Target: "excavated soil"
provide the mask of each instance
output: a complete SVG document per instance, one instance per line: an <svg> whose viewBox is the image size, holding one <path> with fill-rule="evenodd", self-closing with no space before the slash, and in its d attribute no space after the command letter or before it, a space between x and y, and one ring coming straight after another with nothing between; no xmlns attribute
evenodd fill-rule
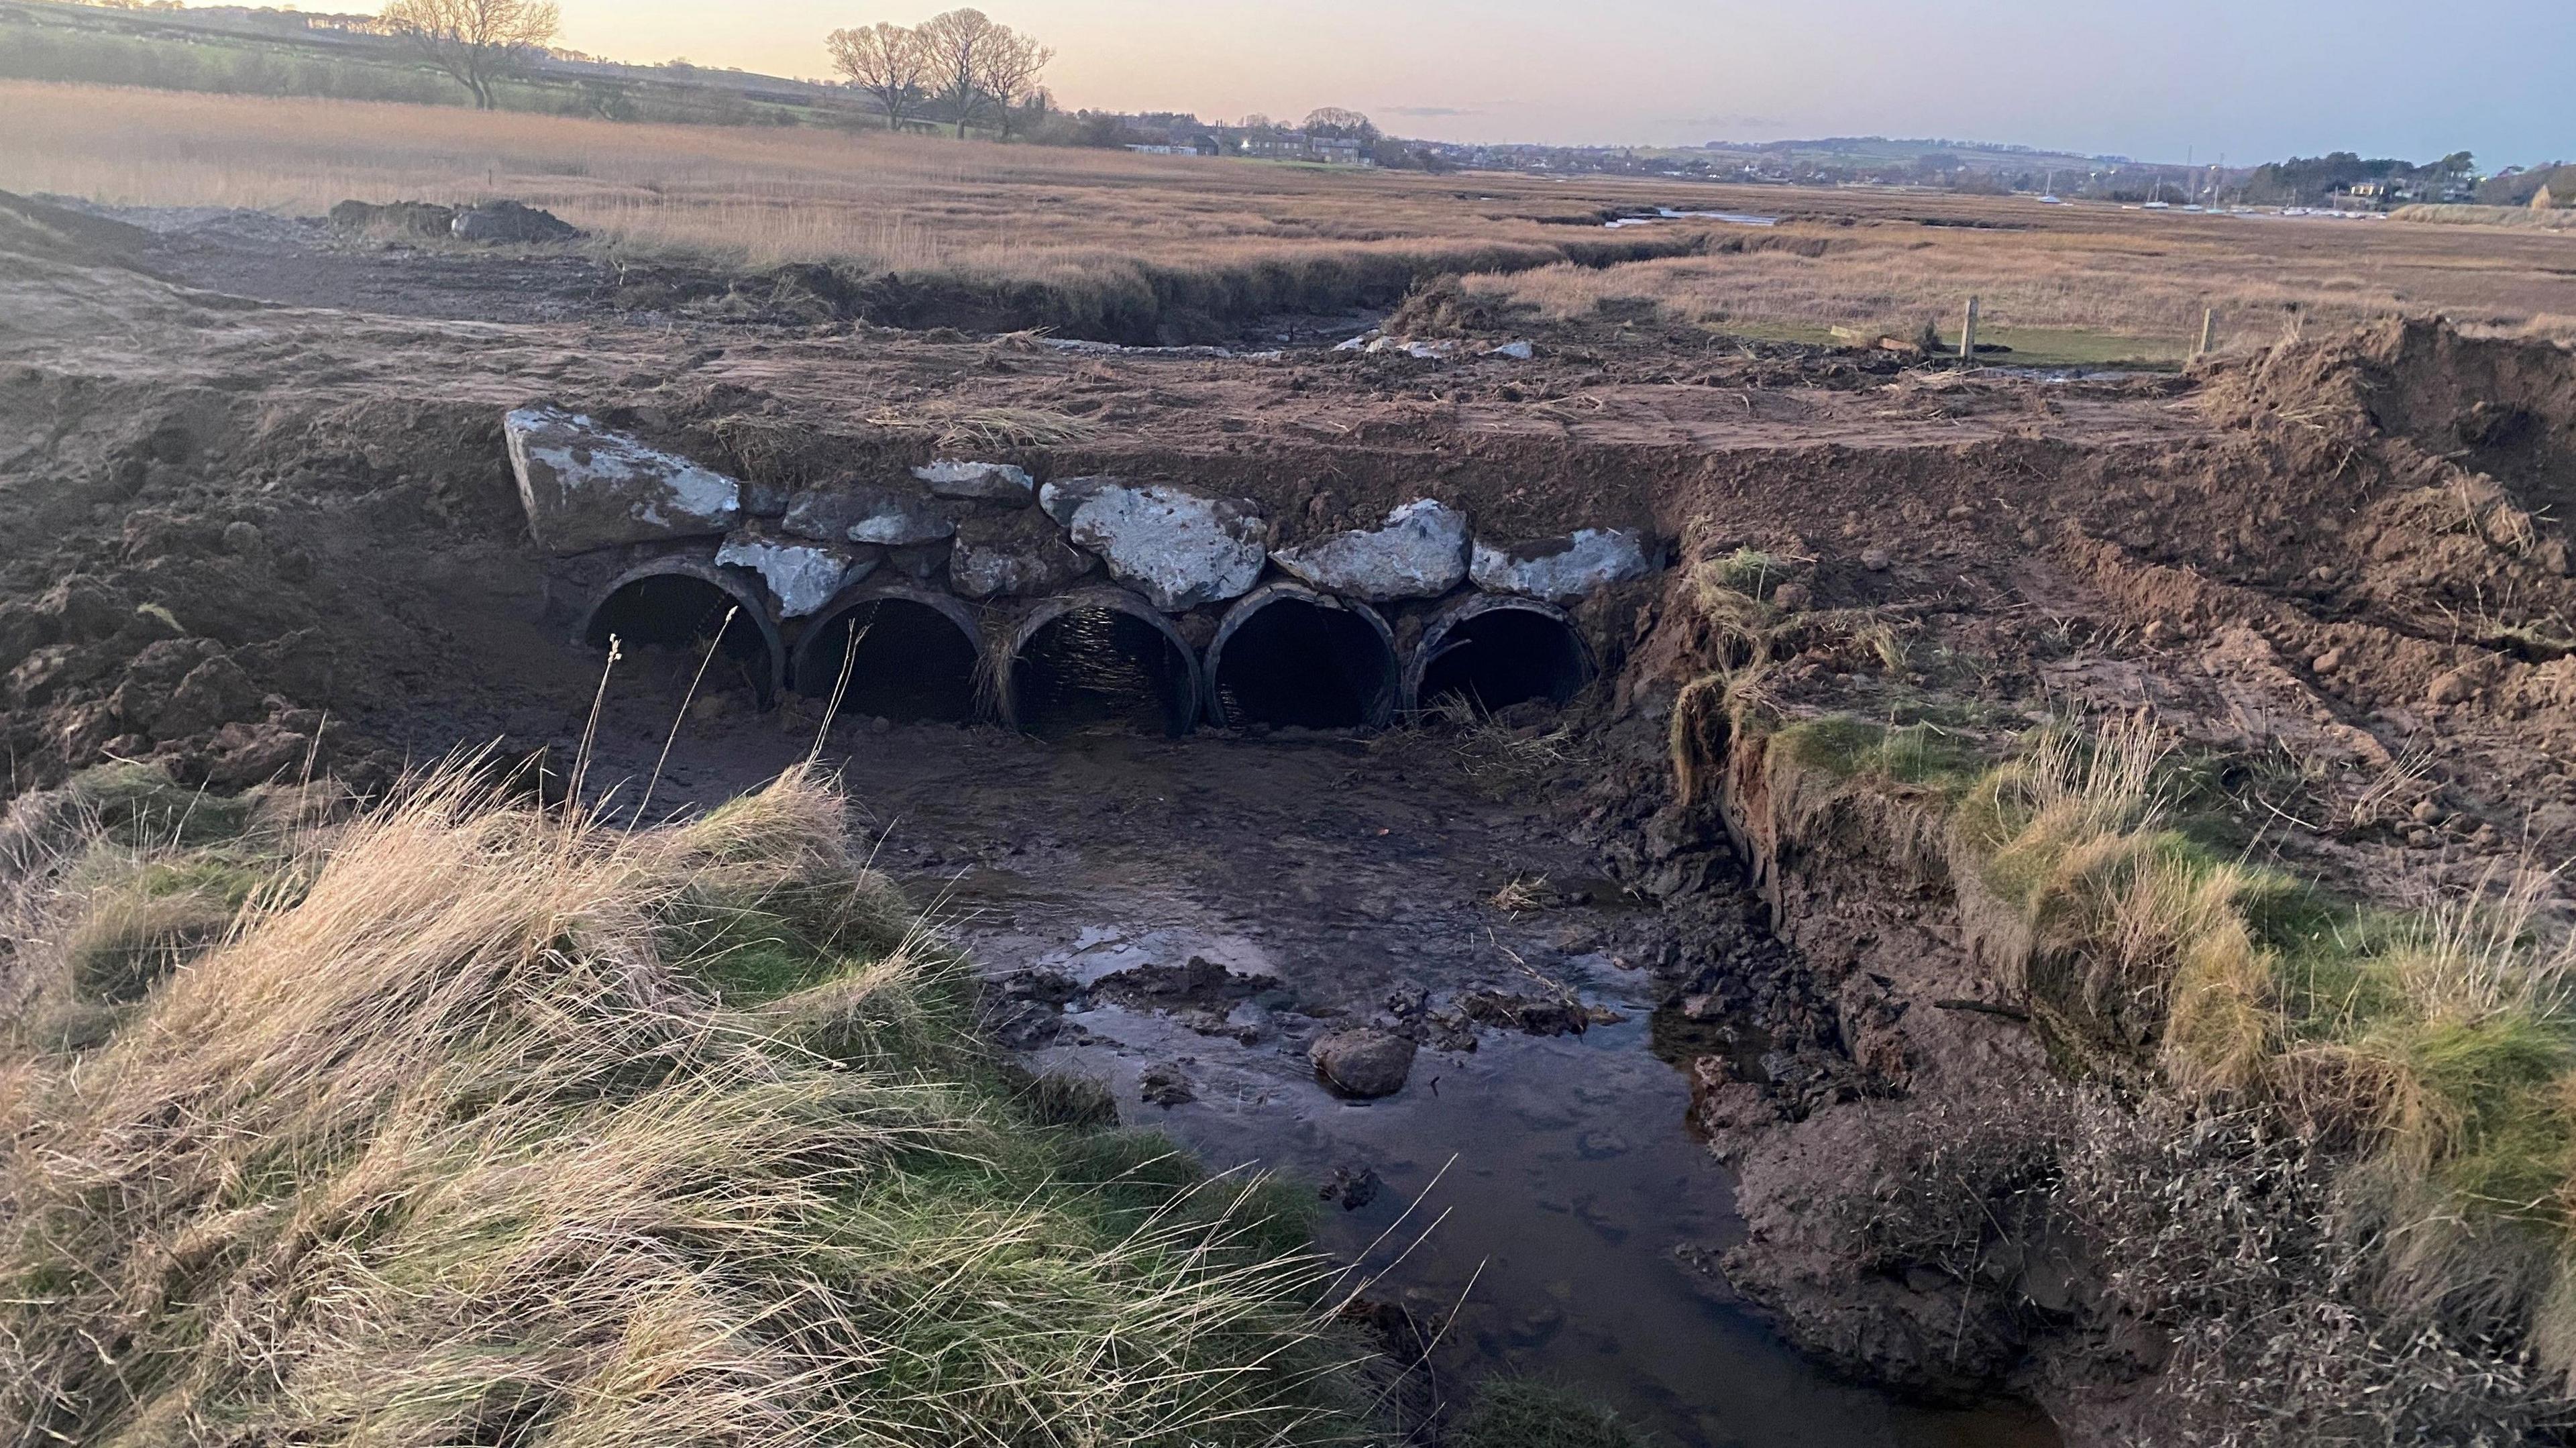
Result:
<svg viewBox="0 0 2576 1448"><path fill-rule="evenodd" d="M528 538L499 436L503 408L551 398L765 485L796 486L947 443L1055 476L1107 471L1254 498L1290 544L1431 495L1465 508L1488 536L1630 526L1664 539L1673 566L1579 610L1607 677L1566 713L1472 734L1066 739L843 718L825 736L882 848L994 976L995 1028L1039 1062L1104 1076L1130 1119L1165 1126L1215 1159L1279 1165L1334 1192L1328 1242L1358 1255L1398 1221L1457 1212L1381 1293L1391 1343L1439 1336L1432 1400L1493 1366L1543 1369L1593 1386L1683 1443L2047 1442L2050 1430L2009 1408L1919 1409L2031 1394L2075 1442L2118 1442L2152 1395L2152 1363L2062 1352L1913 1271L1858 1272L1815 1204L1858 1191L1942 1111L2047 1064L2009 1014L1934 1006L1980 995L1959 912L1935 879L1892 873L1888 822L1855 822L1853 850L1788 857L1753 779L1734 779L1723 810L1675 799L1665 748L1676 693L1735 647L1693 602L1694 568L1750 546L1793 572L1796 610L1869 610L1903 646L1891 654L1823 635L1766 679L1783 709L1942 718L1971 743L2064 710L2151 710L2197 749L2299 767L2235 782L2266 811L2247 846L2353 893L2404 903L2471 886L2503 864L2576 856L2576 593L2563 517L2576 498L2576 358L2544 345L2470 340L2429 322L2298 343L2177 377L2071 381L1905 368L1888 356L1543 341L1534 360L1065 351L1023 337L897 332L752 308L631 308L571 254L371 251L268 217L149 215L129 234L36 216L0 233L0 729L15 791L111 758L148 759L215 789L321 769L371 789L462 744L572 757L600 680ZM806 700L766 715L720 674L665 747L694 659L643 655L609 681L590 784L625 809L707 803L805 754L823 721ZM1423 1046L1405 1093L1367 1106L1333 1102L1304 1069L1306 1039L1371 1020Z"/></svg>

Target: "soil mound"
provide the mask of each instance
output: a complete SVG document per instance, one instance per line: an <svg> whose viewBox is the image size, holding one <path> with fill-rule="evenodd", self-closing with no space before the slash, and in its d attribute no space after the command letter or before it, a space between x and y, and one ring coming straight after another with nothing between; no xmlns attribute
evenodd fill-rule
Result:
<svg viewBox="0 0 2576 1448"><path fill-rule="evenodd" d="M141 228L0 190L0 249L49 259L136 268L150 234Z"/></svg>

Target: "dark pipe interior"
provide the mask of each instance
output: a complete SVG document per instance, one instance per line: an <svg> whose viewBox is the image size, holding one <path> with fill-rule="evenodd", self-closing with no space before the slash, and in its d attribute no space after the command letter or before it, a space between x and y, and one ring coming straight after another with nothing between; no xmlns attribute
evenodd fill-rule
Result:
<svg viewBox="0 0 2576 1448"><path fill-rule="evenodd" d="M849 681L841 706L842 716L879 716L902 722L965 722L975 715L978 656L975 641L938 609L911 599L892 597L864 600L820 620L798 643L794 686L800 694L830 698L847 666Z"/></svg>
<svg viewBox="0 0 2576 1448"><path fill-rule="evenodd" d="M1018 726L1043 738L1061 738L1105 723L1177 736L1188 731L1196 710L1190 661L1180 646L1146 620L1108 608L1076 608L1038 627L1011 663L1013 696Z"/></svg>
<svg viewBox="0 0 2576 1448"><path fill-rule="evenodd" d="M1298 597L1279 597L1259 607L1224 640L1214 684L1227 721L1234 723L1345 729L1379 721L1399 686L1398 664L1387 642L1364 618L1348 610L1322 607Z"/></svg>
<svg viewBox="0 0 2576 1448"><path fill-rule="evenodd" d="M1534 698L1561 705L1572 699L1588 679L1584 647L1570 626L1555 617L1532 609L1504 607L1480 612L1453 625L1424 671L1417 701L1425 710L1448 698L1461 698L1489 713Z"/></svg>
<svg viewBox="0 0 2576 1448"><path fill-rule="evenodd" d="M651 574L620 586L595 611L588 626L587 643L605 649L613 634L629 654L644 649L666 649L686 655L691 670L721 629L718 661L707 668L705 687L721 687L739 680L765 699L770 687L773 666L768 641L747 610L736 612L728 624L727 613L742 607L736 598L704 579L684 574Z"/></svg>

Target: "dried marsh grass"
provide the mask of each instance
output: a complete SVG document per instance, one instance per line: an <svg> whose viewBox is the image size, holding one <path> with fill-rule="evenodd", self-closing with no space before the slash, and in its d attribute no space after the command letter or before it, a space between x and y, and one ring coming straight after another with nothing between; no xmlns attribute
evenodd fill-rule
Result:
<svg viewBox="0 0 2576 1448"><path fill-rule="evenodd" d="M226 842L229 862L294 888L250 890L222 938L150 978L109 1029L84 1047L16 1037L0 1067L0 1413L9 1441L579 1442L600 1445L1005 1442L1099 1445L1343 1441L1359 1437L1319 1315L1320 1268L1288 1245L1257 1184L1202 1181L1153 1141L1039 1126L965 1032L970 991L889 887L843 852L839 797L802 771L688 825L633 834L502 804L455 773L431 777L398 803L330 830ZM129 931L99 891L25 875L10 975L20 999L85 991L72 944ZM85 859L105 836L92 824L52 831L56 859Z"/></svg>
<svg viewBox="0 0 2576 1448"><path fill-rule="evenodd" d="M1770 239L1814 246L1712 247L1707 254L1592 268L1565 265L1467 279L1465 293L1489 306L1522 307L1556 322L1643 309L1674 322L1822 340L1830 328L1911 338L1935 317L1955 344L1958 307L1972 294L1980 298L1983 335L2046 353L2087 345L2069 333L2089 335L2100 358L2176 359L2197 339L2204 309L2218 309L2223 343L2268 344L2290 318L2336 327L2389 316L2442 312L2460 321L2575 340L2576 295L2550 237L2423 228L2337 227L2260 218L2187 221L2088 212L2078 219L2020 231L1807 221L1782 226Z"/></svg>
<svg viewBox="0 0 2576 1448"><path fill-rule="evenodd" d="M1980 294L1989 334L2084 360L2180 357L2197 336L2203 307L2219 308L2223 340L2265 344L2290 325L2438 311L2475 328L2576 339L2576 284L2565 275L2562 236L2498 228L2338 224L2038 208L2028 201L1867 190L1797 191L1583 177L1562 183L1497 173L1441 178L821 130L647 125L449 107L157 92L14 81L0 84L0 188L132 204L252 207L316 216L341 199L465 202L506 195L562 214L626 257L685 253L757 267L805 260L962 281L1018 296L1013 323L1149 338L1148 320L1172 311L1241 319L1264 311L1392 305L1427 277L1476 273L1445 311L1497 326L1520 312L1568 322L1615 314L1823 342L1835 325L1908 337ZM1607 209L1692 203L1793 213L1785 225L1757 233L1672 226L1601 232Z"/></svg>

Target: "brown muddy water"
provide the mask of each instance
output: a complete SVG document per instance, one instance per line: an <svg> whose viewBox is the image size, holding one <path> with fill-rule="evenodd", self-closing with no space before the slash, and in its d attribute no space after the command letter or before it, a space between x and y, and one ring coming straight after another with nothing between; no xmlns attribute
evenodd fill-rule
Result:
<svg viewBox="0 0 2576 1448"><path fill-rule="evenodd" d="M2055 1444L2044 1418L2012 1405L1965 1412L1917 1408L1824 1374L1773 1337L1709 1266L1740 1234L1728 1172L1687 1134L1685 1079L1649 1049L1662 912L1605 884L1601 865L1542 800L1479 798L1437 735L1164 738L1145 718L1066 726L1049 742L985 726L896 725L861 717L836 726L823 761L841 771L881 868L903 881L1005 989L1041 982L1067 1009L1034 1011L1014 1034L1036 1067L1091 1074L1111 1084L1126 1123L1166 1131L1219 1169L1248 1168L1357 1189L1358 1205L1322 1204L1322 1245L1383 1279L1373 1291L1427 1322L1455 1314L1431 1362L1443 1399L1489 1373L1538 1373L1608 1401L1671 1444L1750 1448ZM1533 970L1615 1017L1578 1035L1538 1036L1478 1027L1473 1051L1423 1049L1401 1094L1367 1104L1339 1102L1314 1081L1304 1047L1320 1031L1447 1005L1461 990L1539 991ZM811 745L789 719L740 713L683 729L653 807L712 803L772 776ZM672 718L670 702L610 700L591 782L634 801ZM1509 914L1491 901L1506 882L1546 878L1552 908ZM558 731L563 719L501 721L513 735Z"/></svg>

